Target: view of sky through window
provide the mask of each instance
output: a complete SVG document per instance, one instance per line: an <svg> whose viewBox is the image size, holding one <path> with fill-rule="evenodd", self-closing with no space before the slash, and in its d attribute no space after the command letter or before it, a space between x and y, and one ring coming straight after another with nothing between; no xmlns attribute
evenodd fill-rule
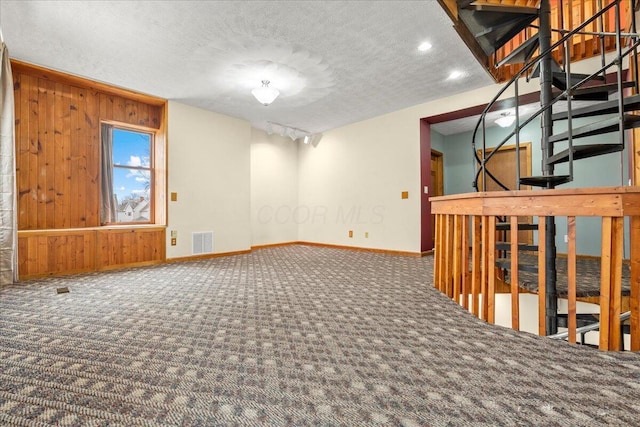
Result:
<svg viewBox="0 0 640 427"><path fill-rule="evenodd" d="M114 128L113 133L114 188L118 201L120 202L128 198L137 198L141 197L148 199L150 188L150 174L148 170L142 170L127 168L127 166L150 168L151 135L144 133Z"/></svg>

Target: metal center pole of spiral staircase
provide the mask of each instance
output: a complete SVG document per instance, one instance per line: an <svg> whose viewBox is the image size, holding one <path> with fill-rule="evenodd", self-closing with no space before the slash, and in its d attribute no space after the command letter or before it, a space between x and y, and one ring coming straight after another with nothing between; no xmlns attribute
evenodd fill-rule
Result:
<svg viewBox="0 0 640 427"><path fill-rule="evenodd" d="M545 292L546 308L546 335L551 335L557 333L556 261L556 250L555 237L556 233L554 216L545 217L546 225L546 232L545 236L546 248L545 268L546 272ZM542 166L543 175L550 176L554 174L554 166L547 163L547 159L553 155L553 145L548 141L553 132L552 109L548 108L541 116L541 132ZM552 58L550 52L540 62L540 99L541 107L549 105L552 100ZM551 45L551 13L549 0L542 0L540 4L539 27L539 47L541 52L548 50ZM554 183L548 182L546 189L554 189Z"/></svg>

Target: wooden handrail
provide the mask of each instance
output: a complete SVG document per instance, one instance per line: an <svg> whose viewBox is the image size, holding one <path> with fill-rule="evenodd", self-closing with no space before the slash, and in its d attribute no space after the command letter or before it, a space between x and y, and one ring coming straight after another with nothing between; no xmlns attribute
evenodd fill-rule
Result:
<svg viewBox="0 0 640 427"><path fill-rule="evenodd" d="M544 335L546 328L544 288L545 284L545 259L546 243L544 238L545 218L549 216L567 216L568 232L568 318L570 342L576 342L576 302L577 288L576 265L576 217L602 217L601 243L600 316L600 350L618 350L622 339L619 319L621 310L624 218L630 218L631 227L627 237L630 243L631 293L630 297L631 323L631 351L640 351L640 187L604 187L573 189L470 193L430 198L432 213L436 215L434 286L476 315L492 324L495 320L495 297L497 282L495 262L496 254L496 216L508 217L513 228L519 217L529 216L538 217L538 252L539 334ZM518 279L517 275L518 255L518 233L511 233L512 265L511 287L512 327L519 330ZM471 242L471 254L469 258L469 242Z"/></svg>

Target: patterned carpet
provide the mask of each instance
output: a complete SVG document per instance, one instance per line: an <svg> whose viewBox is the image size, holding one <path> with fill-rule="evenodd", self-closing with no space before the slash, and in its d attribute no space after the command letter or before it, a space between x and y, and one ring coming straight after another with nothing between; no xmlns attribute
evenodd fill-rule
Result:
<svg viewBox="0 0 640 427"><path fill-rule="evenodd" d="M432 287L432 260L307 246L290 246L260 250L244 255L124 271L27 282L0 289L0 425L5 426L309 426L627 426L640 424L640 355L631 353L606 353L488 325L476 319ZM68 285L70 293L56 295L55 288Z"/></svg>
<svg viewBox="0 0 640 427"><path fill-rule="evenodd" d="M600 274L601 266L600 259L580 258L576 260L576 275L577 279L576 288L577 297L591 297L600 295ZM567 257L558 257L556 260L557 282L556 289L558 297L563 298L567 298L568 292ZM520 286L534 293L538 292L538 277L537 273L523 271L519 271L519 278ZM624 263L622 267L621 282L623 295L630 295L630 267L628 263ZM522 253L519 255L521 264L538 265L537 255Z"/></svg>

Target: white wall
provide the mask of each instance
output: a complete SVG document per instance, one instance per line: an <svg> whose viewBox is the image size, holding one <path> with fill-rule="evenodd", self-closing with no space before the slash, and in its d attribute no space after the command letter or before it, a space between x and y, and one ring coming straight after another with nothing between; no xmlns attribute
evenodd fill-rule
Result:
<svg viewBox="0 0 640 427"><path fill-rule="evenodd" d="M279 135L268 135L264 132L256 129L252 129L251 136L251 192L251 242L252 246L298 241L298 221L303 220L306 213L298 204L298 147L300 143Z"/></svg>
<svg viewBox="0 0 640 427"><path fill-rule="evenodd" d="M247 250L251 245L250 196L250 149L251 127L249 122L171 101L168 106L168 192L178 192L178 201L168 203L167 259L192 256L191 234L195 232L214 231L214 253L220 253ZM177 246L170 246L170 237L172 229L178 231Z"/></svg>
<svg viewBox="0 0 640 427"><path fill-rule="evenodd" d="M420 239L419 194L420 183L419 166L419 122L410 115L387 115L326 132L316 147L306 146L299 148L299 202L311 213L306 221L301 221L299 227L299 240L330 244L418 252ZM409 191L409 199L401 199L401 191ZM349 229L354 232L353 238L348 237Z"/></svg>
<svg viewBox="0 0 640 427"><path fill-rule="evenodd" d="M496 94L500 86L492 85L487 87L398 111L326 132L316 147L309 146L301 147L299 153L299 203L311 212L307 221L302 221L299 226L299 240L323 243L420 253L420 143L419 122L421 118L472 106L485 102ZM538 90L537 84L533 82L520 88L521 93ZM401 199L401 191L409 191L409 199ZM354 238L348 238L348 230L354 230ZM508 92L504 97L513 96Z"/></svg>

